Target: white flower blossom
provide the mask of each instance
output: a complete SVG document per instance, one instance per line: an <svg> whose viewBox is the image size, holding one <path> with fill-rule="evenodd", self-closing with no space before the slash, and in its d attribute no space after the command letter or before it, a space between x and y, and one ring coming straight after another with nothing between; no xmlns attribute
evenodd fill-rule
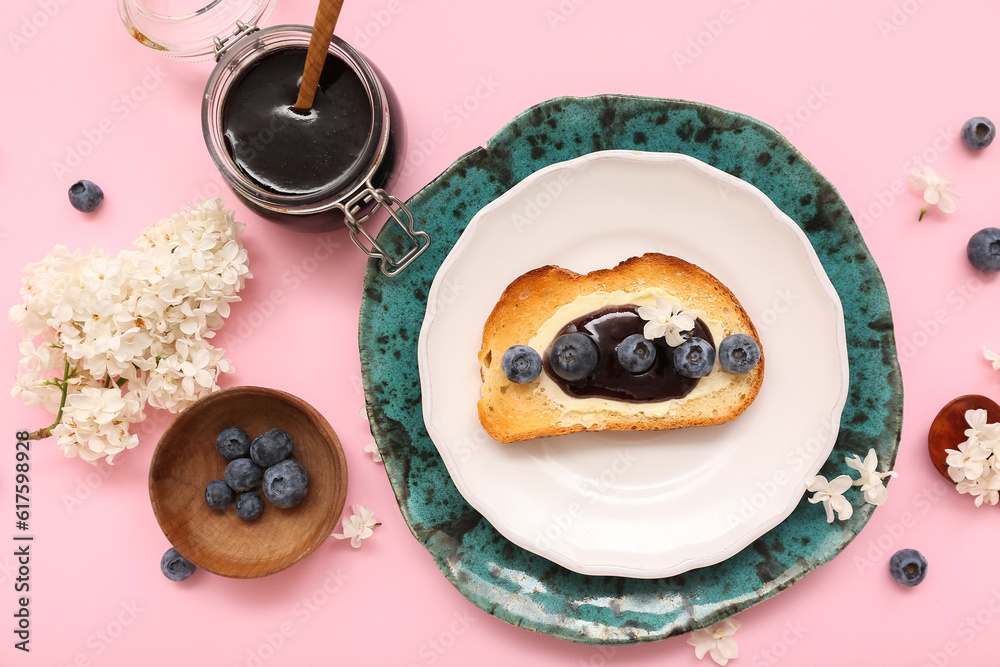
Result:
<svg viewBox="0 0 1000 667"><path fill-rule="evenodd" d="M118 386L105 389L84 386L79 393L71 394L67 399L65 413L61 422L52 431L67 457L77 456L92 463L103 457L111 464L118 453L136 446L139 437L129 433L129 425L143 419L140 401L133 395L122 396Z"/></svg>
<svg viewBox="0 0 1000 667"><path fill-rule="evenodd" d="M970 409L965 412L965 419L970 428L964 432L970 444L977 444L991 453L1000 445L1000 423L988 424L988 412L984 409Z"/></svg>
<svg viewBox="0 0 1000 667"><path fill-rule="evenodd" d="M845 459L846 465L860 473L859 479L853 481L853 486L860 486L864 493L864 497L867 502L874 505L882 505L887 499L887 490L882 480L886 477L897 477L898 473L891 471L881 472L877 471L878 461L876 451L872 448L863 460L857 455Z"/></svg>
<svg viewBox="0 0 1000 667"><path fill-rule="evenodd" d="M61 418L40 434L54 434L67 456L78 456L88 461L112 460L118 452L135 446L137 438L129 433L129 424L142 419L145 404L177 411L218 388L219 375L233 372L233 366L223 351L207 342L222 325L250 273L246 252L236 237L244 228L218 199L208 200L148 227L130 249L112 257L98 248L85 255L58 245L41 261L27 265L21 288L22 302L8 311L8 318L22 329L21 362L10 394L29 405L42 405Z"/></svg>
<svg viewBox="0 0 1000 667"><path fill-rule="evenodd" d="M966 440L958 445L956 449L946 449L947 474L956 484L956 490L961 494L969 494L975 496L975 506L1000 504L1000 423L989 423L987 410L982 409L966 410L964 417L969 427L965 430Z"/></svg>
<svg viewBox="0 0 1000 667"><path fill-rule="evenodd" d="M984 345L982 349L983 349L983 354L985 359L990 362L994 371L1000 370L1000 354L997 353L989 349Z"/></svg>
<svg viewBox="0 0 1000 667"><path fill-rule="evenodd" d="M367 453L370 453L374 462L382 462L382 457L376 443L373 441L364 446L363 451Z"/></svg>
<svg viewBox="0 0 1000 667"><path fill-rule="evenodd" d="M654 340L663 336L669 346L676 347L685 342L681 332L687 332L694 328L696 317L692 312L683 310L681 305L655 295L656 306L642 306L637 309L638 315L647 321L644 327L643 334L646 339Z"/></svg>
<svg viewBox="0 0 1000 667"><path fill-rule="evenodd" d="M843 520L849 519L853 513L853 507L842 494L852 486L853 480L847 475L841 475L829 481L820 474L807 481L807 490L813 492L813 496L809 498L809 502L814 503L822 502L826 511L828 523L833 523L835 511L838 519Z"/></svg>
<svg viewBox="0 0 1000 667"><path fill-rule="evenodd" d="M331 536L337 539L350 539L352 547L360 549L361 541L371 536L374 533L372 529L380 524L376 522L373 512L364 505L357 505L353 507L354 513L348 518L342 519L343 533L333 533Z"/></svg>
<svg viewBox="0 0 1000 667"><path fill-rule="evenodd" d="M695 631L688 637L688 643L694 646L696 657L702 660L707 652L717 664L723 666L727 664L729 660L739 658L739 648L733 636L740 626L740 622L731 618L722 621L708 628Z"/></svg>
<svg viewBox="0 0 1000 667"><path fill-rule="evenodd" d="M956 485L957 491L962 494L969 494L975 496L975 504L977 507L984 504L991 505L997 505L1000 501L1000 476L991 470L986 474L973 480L965 479L958 481Z"/></svg>
<svg viewBox="0 0 1000 667"><path fill-rule="evenodd" d="M990 451L982 447L976 442L966 441L958 445L958 450L946 449L947 456L946 461L949 476L957 483L963 480L974 481L982 476L985 467L989 465L987 461L991 455Z"/></svg>
<svg viewBox="0 0 1000 667"><path fill-rule="evenodd" d="M921 211L919 221L927 211L929 206L936 205L945 213L950 213L956 210L955 198L961 197L952 190L954 184L953 180L939 177L929 166L925 166L922 173L915 170L908 176L908 181L911 188L923 191L923 198L927 205Z"/></svg>

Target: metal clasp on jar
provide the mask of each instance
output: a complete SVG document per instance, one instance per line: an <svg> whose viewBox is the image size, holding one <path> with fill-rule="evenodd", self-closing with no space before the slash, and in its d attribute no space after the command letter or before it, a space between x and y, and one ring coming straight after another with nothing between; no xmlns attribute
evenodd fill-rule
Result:
<svg viewBox="0 0 1000 667"><path fill-rule="evenodd" d="M336 205L343 213L353 241L368 257L379 259L381 272L389 277L395 276L408 266L429 247L430 237L427 232L415 230L413 215L399 199L378 188L374 188L369 181L363 190L343 204ZM400 227L413 246L399 257L392 257L362 225L383 206L388 214ZM367 206L371 207L364 215L358 216ZM360 237L364 237L368 245L362 242Z"/></svg>
<svg viewBox="0 0 1000 667"><path fill-rule="evenodd" d="M224 38L214 37L214 58L216 62L219 62L229 48L230 48L239 40L248 35L259 31L259 28L254 24L247 24L241 21L236 21L235 28L232 35Z"/></svg>

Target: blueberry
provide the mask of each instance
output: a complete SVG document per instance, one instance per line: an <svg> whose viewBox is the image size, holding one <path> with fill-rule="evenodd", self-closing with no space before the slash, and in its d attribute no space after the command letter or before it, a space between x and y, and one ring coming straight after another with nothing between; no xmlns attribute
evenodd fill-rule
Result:
<svg viewBox="0 0 1000 667"><path fill-rule="evenodd" d="M752 336L742 333L737 333L725 337L719 346L718 353L720 364L725 371L734 374L745 374L755 367L761 357L760 348Z"/></svg>
<svg viewBox="0 0 1000 667"><path fill-rule="evenodd" d="M248 520L253 520L260 516L263 510L263 501L259 494L255 491L248 491L240 493L236 500L236 510L237 514L241 519Z"/></svg>
<svg viewBox="0 0 1000 667"><path fill-rule="evenodd" d="M685 377L696 379L703 377L709 374L713 366L715 358L715 351L711 345L703 339L696 337L691 337L674 349L674 366L677 373Z"/></svg>
<svg viewBox="0 0 1000 667"><path fill-rule="evenodd" d="M179 582L187 579L195 572L196 566L184 557L174 548L170 548L164 554L161 559L161 572L170 580Z"/></svg>
<svg viewBox="0 0 1000 667"><path fill-rule="evenodd" d="M969 240L967 248L967 256L973 267L980 271L987 272L995 272L1000 271L1000 229L993 227L989 227L976 232Z"/></svg>
<svg viewBox="0 0 1000 667"><path fill-rule="evenodd" d="M889 565L890 573L897 583L909 587L915 586L922 582L926 575L927 567L927 562L925 558L919 551L912 549L903 549L898 551L891 557Z"/></svg>
<svg viewBox="0 0 1000 667"><path fill-rule="evenodd" d="M580 333L567 333L558 337L553 344L549 353L549 359L552 370L561 378L567 381L576 381L587 377L593 372L597 364L599 352L595 343L587 335Z"/></svg>
<svg viewBox="0 0 1000 667"><path fill-rule="evenodd" d="M250 458L240 458L232 461L227 465L224 475L226 483L230 486L231 489L238 492L247 491L253 488L261 481L262 475L261 469Z"/></svg>
<svg viewBox="0 0 1000 667"><path fill-rule="evenodd" d="M250 455L254 462L265 468L275 464L291 455L293 447L293 441L290 435L280 428L275 428L255 438L251 445Z"/></svg>
<svg viewBox="0 0 1000 667"><path fill-rule="evenodd" d="M210 509L224 509L230 505L233 501L234 493L232 489L225 481L218 479L214 479L207 484L205 491L206 504Z"/></svg>
<svg viewBox="0 0 1000 667"><path fill-rule="evenodd" d="M652 367L656 357L656 350L651 341L645 338L643 334L637 333L629 336L620 342L616 348L616 353L619 364L630 373L639 374L646 372Z"/></svg>
<svg viewBox="0 0 1000 667"><path fill-rule="evenodd" d="M96 210L100 206L103 201L104 195L102 189L91 181L85 180L80 180L73 184L69 189L69 200L73 207L82 212L91 212Z"/></svg>
<svg viewBox="0 0 1000 667"><path fill-rule="evenodd" d="M297 505L306 495L308 488L308 475L303 466L293 459L286 459L266 469L263 480L263 493L276 507L287 508Z"/></svg>
<svg viewBox="0 0 1000 667"><path fill-rule="evenodd" d="M982 117L973 117L965 122L961 130L961 137L964 144L969 148L975 150L982 150L991 144L995 136L995 126L988 118Z"/></svg>
<svg viewBox="0 0 1000 667"><path fill-rule="evenodd" d="M540 375L542 368L542 358L533 348L523 345L514 345L506 350L501 359L501 368L507 379L514 383L523 384L534 381Z"/></svg>
<svg viewBox="0 0 1000 667"><path fill-rule="evenodd" d="M237 427L229 427L220 432L216 439L216 447L220 454L227 459L231 460L250 456L250 439L246 432Z"/></svg>

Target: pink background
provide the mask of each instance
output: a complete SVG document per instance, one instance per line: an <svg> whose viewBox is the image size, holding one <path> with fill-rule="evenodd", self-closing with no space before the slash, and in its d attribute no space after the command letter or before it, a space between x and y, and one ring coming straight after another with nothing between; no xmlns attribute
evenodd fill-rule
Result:
<svg viewBox="0 0 1000 667"><path fill-rule="evenodd" d="M774 598L739 615L740 665L994 664L1000 627L999 508L981 508L949 489L928 462L925 433L943 403L964 392L998 396L999 378L980 355L981 344L1000 349L999 283L972 270L965 258L965 242L977 229L998 224L996 179L1000 144L974 155L957 138L962 121L977 114L1000 120L996 41L1000 7L976 1L879 0L803 3L715 0L703 3L613 3L594 0L513 0L503 3L396 0L348 0L336 31L379 65L403 102L409 134L406 174L395 190L404 199L526 107L555 96L616 92L697 100L745 113L777 127L840 189L884 275L892 304L906 390L905 421L889 500L841 556ZM202 143L199 98L212 65L169 62L129 38L110 0L10 0L0 8L3 103L0 184L5 212L0 218L0 305L18 304L21 267L44 256L55 243L114 252L130 244L142 228L201 196L222 196L248 226L244 239L254 276L219 339L239 369L224 383L272 386L300 395L324 413L342 438L351 474L348 504L366 503L383 524L359 551L332 538L299 565L264 580L228 580L201 572L180 586L159 575L158 560L168 545L153 517L146 490L149 459L170 415L154 413L141 429L141 444L110 469L63 458L53 441L38 442L32 449L31 653L14 650L13 447L0 461L0 573L0 664L7 665L270 665L622 665L700 664L683 638L611 650L572 644L508 626L471 605L444 577L404 525L382 467L361 450L372 439L364 417L356 334L364 261L341 230L321 239L344 247L327 259L319 237L288 232L249 213L223 185ZM917 223L921 199L905 189L905 175L920 160L953 179L963 197L951 216L935 211ZM903 546L920 549L930 561L928 579L916 589L902 589L886 574L889 555ZM67 203L66 190L79 177L98 182L108 198L94 215L78 214ZM3 434L48 424L49 414L7 399L2 410ZM269 23L312 23L315 1L282 0ZM0 369L14 376L19 331L0 325ZM82 163L60 175L53 166L87 143Z"/></svg>

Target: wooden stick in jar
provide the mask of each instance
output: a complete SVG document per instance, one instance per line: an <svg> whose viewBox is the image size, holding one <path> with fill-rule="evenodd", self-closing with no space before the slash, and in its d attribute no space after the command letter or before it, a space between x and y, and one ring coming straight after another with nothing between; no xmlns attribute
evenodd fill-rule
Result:
<svg viewBox="0 0 1000 667"><path fill-rule="evenodd" d="M343 0L320 0L307 54L302 80L294 108L299 111L308 111L313 105L315 94L326 58L333 33L343 5Z"/></svg>

